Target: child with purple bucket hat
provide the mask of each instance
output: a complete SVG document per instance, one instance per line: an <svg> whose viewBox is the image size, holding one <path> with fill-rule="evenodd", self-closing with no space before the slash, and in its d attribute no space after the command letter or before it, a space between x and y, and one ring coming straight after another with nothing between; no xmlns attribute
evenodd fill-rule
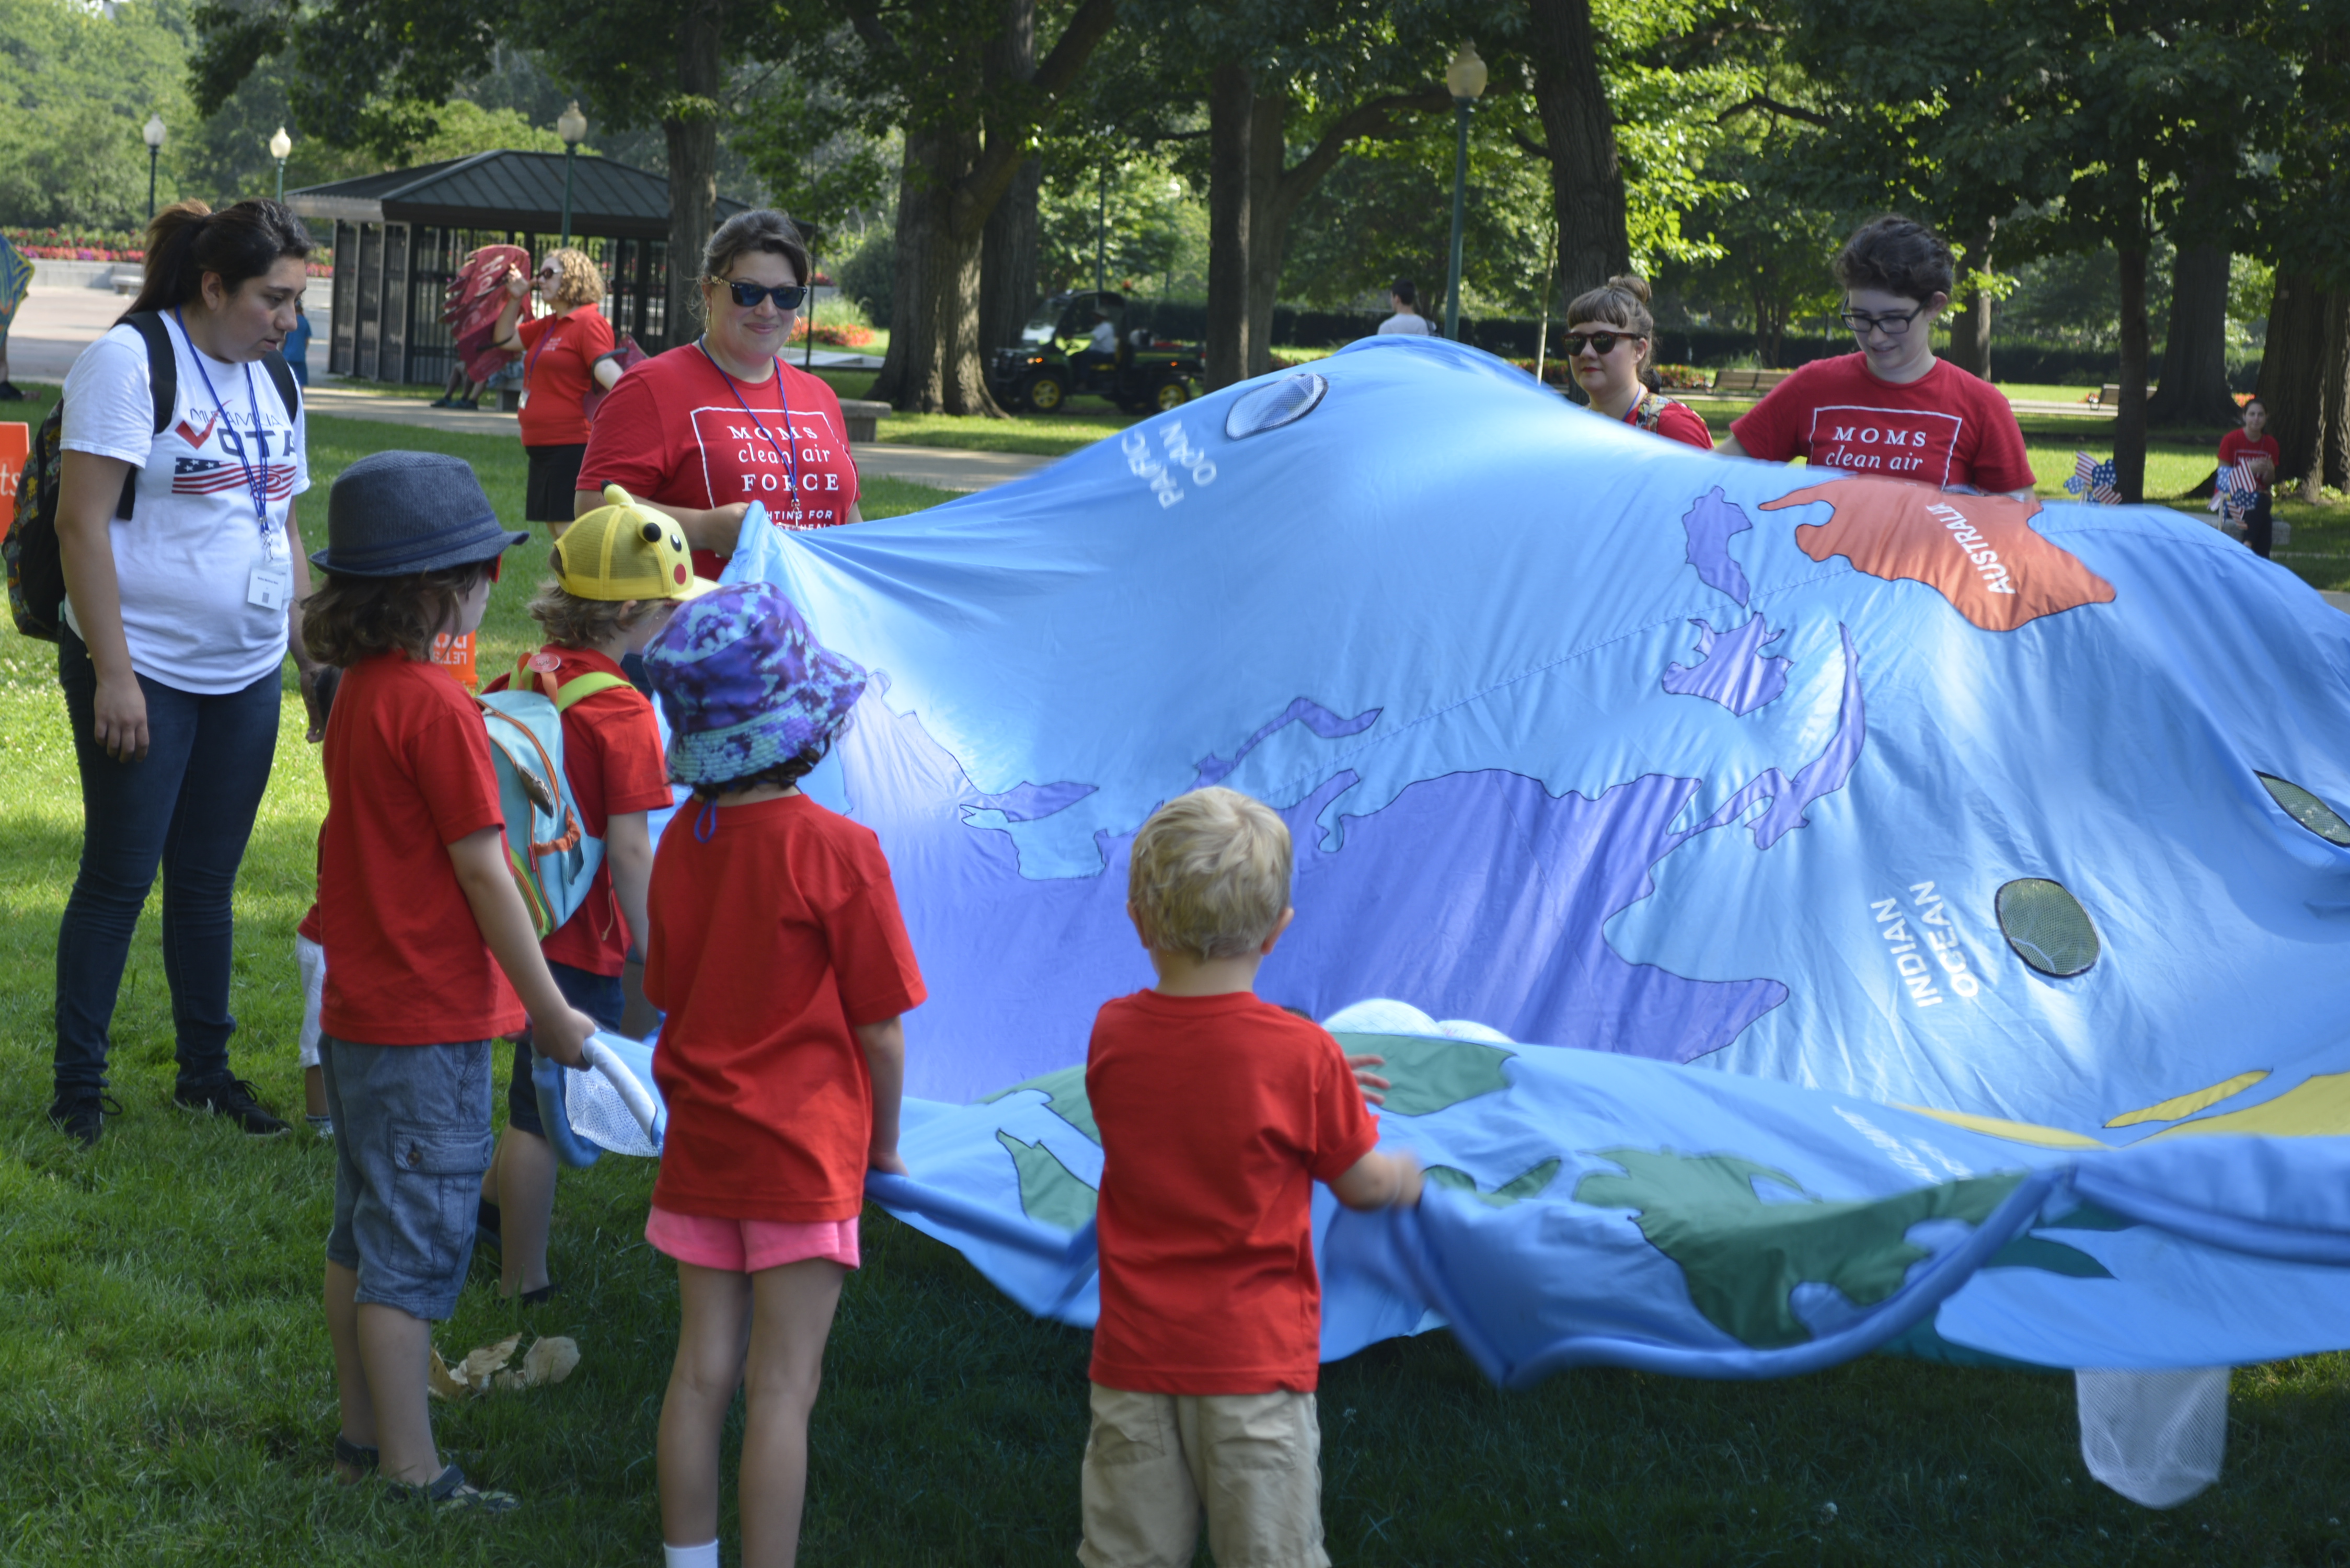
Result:
<svg viewBox="0 0 2350 1568"><path fill-rule="evenodd" d="M721 1428L738 1384L747 1394L739 1502L744 1561L789 1562L795 1553L806 1481L806 1428L845 1272L859 1264L858 1221L868 1168L904 1174L897 1147L905 1043L900 1017L926 995L877 836L802 794L796 782L822 761L868 683L864 670L818 645L789 598L770 585L723 587L684 605L644 652L649 679L671 724L670 771L697 796L661 836L649 892L645 994L667 1014L653 1069L670 1116L646 1239L679 1264L681 1333L657 1439L667 1568L716 1568Z"/></svg>

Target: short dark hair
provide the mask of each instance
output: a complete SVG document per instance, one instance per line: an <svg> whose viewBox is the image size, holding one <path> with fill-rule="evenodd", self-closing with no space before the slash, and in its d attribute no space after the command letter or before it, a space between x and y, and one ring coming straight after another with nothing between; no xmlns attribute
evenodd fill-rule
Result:
<svg viewBox="0 0 2350 1568"><path fill-rule="evenodd" d="M416 574L388 577L359 576L327 571L325 583L303 603L303 634L306 646L322 662L344 668L398 648L418 660L430 659L434 638L453 619L461 602L490 571L494 558Z"/></svg>
<svg viewBox="0 0 2350 1568"><path fill-rule="evenodd" d="M202 200L182 201L156 213L147 230L143 282L130 312L165 310L200 298L205 274L218 274L226 291L233 294L248 279L267 275L281 258L306 259L315 245L300 219L278 202L254 198L215 213Z"/></svg>
<svg viewBox="0 0 2350 1568"><path fill-rule="evenodd" d="M802 232L785 213L770 209L754 209L735 214L718 227L707 244L702 259L703 275L712 279L724 279L728 266L741 254L756 251L783 255L790 264L800 285L811 283L809 260Z"/></svg>
<svg viewBox="0 0 2350 1568"><path fill-rule="evenodd" d="M1936 294L1950 295L1956 280L1951 247L1935 229L1900 215L1888 213L1870 220L1851 234L1835 259L1834 273L1843 288L1877 290L1924 303Z"/></svg>
<svg viewBox="0 0 2350 1568"><path fill-rule="evenodd" d="M1654 321L1648 306L1652 296L1651 287L1644 277L1629 274L1612 276L1607 282L1575 297L1566 308L1565 326L1570 327L1595 322L1617 327L1648 343L1639 355L1636 369L1644 369L1653 357Z"/></svg>
<svg viewBox="0 0 2350 1568"><path fill-rule="evenodd" d="M694 784L691 788L695 799L708 802L724 794L771 784L788 788L824 762L838 732L806 747L790 758L751 774L731 779Z"/></svg>
<svg viewBox="0 0 2350 1568"><path fill-rule="evenodd" d="M1417 307L1416 289L1413 281L1407 277L1399 277L1392 285L1389 291L1401 304Z"/></svg>

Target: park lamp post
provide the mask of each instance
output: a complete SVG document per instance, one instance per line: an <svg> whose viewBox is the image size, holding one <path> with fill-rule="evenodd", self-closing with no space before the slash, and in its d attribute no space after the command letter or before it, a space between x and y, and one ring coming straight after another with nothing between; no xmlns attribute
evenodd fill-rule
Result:
<svg viewBox="0 0 2350 1568"><path fill-rule="evenodd" d="M154 216L156 198L157 169L161 148L165 141L166 128L159 113L151 113L151 118L142 130L142 137L150 151L151 159L149 213L151 223Z"/></svg>
<svg viewBox="0 0 2350 1568"><path fill-rule="evenodd" d="M291 151L292 141L282 124L267 142L268 151L276 164L276 201L282 204L284 192L283 186L286 161Z"/></svg>
<svg viewBox="0 0 2350 1568"><path fill-rule="evenodd" d="M1456 161L1446 307L1446 337L1459 340L1459 302L1463 260L1463 231L1467 148L1470 114L1474 102L1485 88L1488 74L1485 63L1478 57L1471 43L1463 43L1443 74L1456 109L1457 121Z"/></svg>
<svg viewBox="0 0 2350 1568"><path fill-rule="evenodd" d="M565 183L561 227L561 244L567 248L571 242L571 232L574 170L577 145L586 134L587 120L575 99L556 120L556 130L566 147Z"/></svg>

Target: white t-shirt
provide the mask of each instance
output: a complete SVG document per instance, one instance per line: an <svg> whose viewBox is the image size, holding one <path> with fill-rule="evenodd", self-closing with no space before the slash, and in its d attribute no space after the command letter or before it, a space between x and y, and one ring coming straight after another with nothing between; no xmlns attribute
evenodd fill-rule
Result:
<svg viewBox="0 0 2350 1568"><path fill-rule="evenodd" d="M177 366L176 410L167 431L155 435L146 342L130 325L116 326L78 356L64 385L63 448L127 462L138 470L132 519L111 518L110 534L126 638L135 671L175 689L210 696L241 690L280 666L287 649L287 602L292 591L290 552L285 527L293 497L309 488L304 419L289 415L265 368L228 363L197 352L167 315ZM265 524L255 518L246 464L265 486ZM64 619L81 636L69 598Z"/></svg>
<svg viewBox="0 0 2350 1568"><path fill-rule="evenodd" d="M1093 350L1106 354L1113 354L1116 348L1117 332L1113 325L1107 319L1096 323L1089 333L1090 346Z"/></svg>
<svg viewBox="0 0 2350 1568"><path fill-rule="evenodd" d="M1397 311L1381 322L1377 329L1378 335L1400 334L1409 335L1433 335L1434 329L1426 318L1419 314Z"/></svg>

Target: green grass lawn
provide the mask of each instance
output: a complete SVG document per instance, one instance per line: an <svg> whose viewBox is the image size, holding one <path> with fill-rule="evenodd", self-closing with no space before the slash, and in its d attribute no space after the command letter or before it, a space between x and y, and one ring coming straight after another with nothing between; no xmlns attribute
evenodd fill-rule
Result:
<svg viewBox="0 0 2350 1568"><path fill-rule="evenodd" d="M127 1112L86 1155L48 1128L52 944L79 845L79 805L51 647L0 637L0 1564L639 1564L658 1561L654 1432L677 1321L673 1273L640 1240L653 1168L618 1157L563 1177L551 1259L561 1294L527 1314L498 1301L485 1263L435 1342L451 1357L519 1328L577 1338L584 1359L566 1385L435 1409L440 1441L474 1479L521 1493L525 1511L502 1521L439 1521L333 1484L327 1452L337 1417L318 1289L333 1178L330 1150L305 1135L259 1144L172 1108L171 1024L151 900L126 971L114 1027L113 1088ZM2350 1563L2350 1356L2319 1357L2239 1372L2222 1484L2168 1514L2143 1511L2094 1484L2079 1464L2069 1379L1876 1359L1785 1383L1711 1385L1604 1369L1566 1374L1526 1394L1493 1390L1441 1334L1378 1346L1324 1372L1325 1509L1333 1555L1344 1564L1686 1563ZM1076 1542L1088 1336L1020 1314L950 1251L874 1210L867 1216L867 1264L846 1291L815 1420L805 1562L871 1564L1066 1564ZM293 927L309 900L323 786L289 690L276 771L238 888L234 1064L282 1109L299 1106ZM322 418L313 423L313 529L322 527L324 483L362 452L412 441L473 461L503 514L518 516L524 462L513 442ZM536 572L508 571L494 594L481 659L493 670L535 640L520 610ZM931 504L939 493L874 485L868 515Z"/></svg>

